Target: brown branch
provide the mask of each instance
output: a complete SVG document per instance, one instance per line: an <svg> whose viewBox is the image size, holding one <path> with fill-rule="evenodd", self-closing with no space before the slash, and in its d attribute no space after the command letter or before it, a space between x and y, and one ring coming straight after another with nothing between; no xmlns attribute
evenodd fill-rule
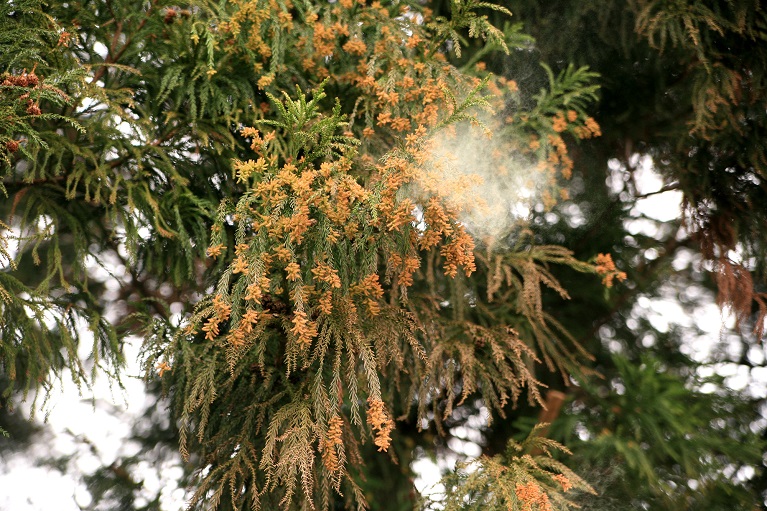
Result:
<svg viewBox="0 0 767 511"><path fill-rule="evenodd" d="M644 194L635 195L633 199L642 199L667 192L668 191L681 190L681 187L679 183L671 183L664 186L658 190Z"/></svg>
<svg viewBox="0 0 767 511"><path fill-rule="evenodd" d="M545 404L540 413L538 420L539 424L547 424L538 431L537 436L546 437L550 428L550 425L559 415L566 398L566 394L562 391L551 389L546 394ZM539 448L535 448L530 453L530 455L534 456L542 454L543 451Z"/></svg>
<svg viewBox="0 0 767 511"><path fill-rule="evenodd" d="M60 183L66 179L66 175L61 175L45 178L41 178L30 180L25 180L3 181L2 185L6 190L13 193L17 193L29 187L38 185Z"/></svg>
<svg viewBox="0 0 767 511"><path fill-rule="evenodd" d="M179 130L175 128L169 131L162 136L156 139L147 145L153 147L158 147L175 136ZM111 169L116 168L125 163L131 160L132 155L127 155L108 162Z"/></svg>
<svg viewBox="0 0 767 511"><path fill-rule="evenodd" d="M104 76L110 64L117 63L128 48L132 43L135 33L140 32L153 13L154 8L157 4L157 0L153 0L148 9L145 17L133 33L127 37L125 42L121 48L115 53L116 44L119 37L122 33L122 22L117 22L117 28L112 39L112 43L104 63L102 65L95 73L92 81L94 83Z"/></svg>

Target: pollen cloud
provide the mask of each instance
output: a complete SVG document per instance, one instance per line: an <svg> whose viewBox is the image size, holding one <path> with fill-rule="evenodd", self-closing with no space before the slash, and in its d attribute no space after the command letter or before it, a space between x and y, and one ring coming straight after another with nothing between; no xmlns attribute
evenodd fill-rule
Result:
<svg viewBox="0 0 767 511"><path fill-rule="evenodd" d="M526 223L531 210L538 197L543 175L528 158L514 154L508 143L490 137L490 132L471 126L438 135L430 141L430 168L425 177L446 201L459 212L459 217L474 237L479 241L491 242Z"/></svg>

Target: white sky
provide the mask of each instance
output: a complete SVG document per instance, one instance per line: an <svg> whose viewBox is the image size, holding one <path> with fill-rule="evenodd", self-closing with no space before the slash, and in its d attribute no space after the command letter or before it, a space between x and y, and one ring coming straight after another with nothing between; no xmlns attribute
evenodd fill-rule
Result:
<svg viewBox="0 0 767 511"><path fill-rule="evenodd" d="M53 391L47 427L40 438L35 438L30 449L0 460L0 510L15 511L80 511L79 504L84 506L90 504L90 495L81 481L73 479L78 474L88 474L121 458L137 454L142 446L130 439L131 429L136 419L155 401L146 395L138 361L138 338L126 346L125 353L128 362L123 379L125 391L110 385L106 377L99 378L89 393L85 388L82 397L72 382L65 379L61 384L62 391ZM182 474L179 457L176 463L167 462L161 467L139 466L140 476L133 480L143 480L148 493L153 498L158 491L162 491L163 510L172 511L185 509L185 490L177 488L177 480ZM46 467L36 466L38 458L52 458L74 454L64 474ZM29 415L30 408L22 405L23 413Z"/></svg>

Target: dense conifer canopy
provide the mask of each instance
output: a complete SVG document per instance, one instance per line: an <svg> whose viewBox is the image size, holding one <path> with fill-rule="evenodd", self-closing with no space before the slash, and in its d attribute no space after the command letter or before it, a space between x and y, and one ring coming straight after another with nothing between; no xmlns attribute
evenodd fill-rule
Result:
<svg viewBox="0 0 767 511"><path fill-rule="evenodd" d="M147 451L83 477L93 497L90 509L161 509L159 497L147 499L135 467L161 443L180 448L192 509L508 509L530 511L582 509L754 509L766 499L764 395L735 391L715 372L725 363L764 370L762 340L767 312L766 103L767 17L758 2L634 0L555 3L524 0L498 4L471 0L232 0L226 1L11 0L0 7L0 432L10 436L0 448L26 441L14 404L31 397L36 411L65 378L87 389L99 374L122 385L125 343L140 338L147 388L170 420L145 437ZM691 321L684 328L664 326L646 305L671 301L693 318L713 298L737 323L721 335L729 350L705 356L689 348L703 335ZM484 455L447 473L441 494L416 499L410 463L418 456L444 456L467 429L475 429ZM643 200L678 191L684 214L667 220L643 213ZM644 164L661 176L658 190L646 190L639 176Z"/></svg>

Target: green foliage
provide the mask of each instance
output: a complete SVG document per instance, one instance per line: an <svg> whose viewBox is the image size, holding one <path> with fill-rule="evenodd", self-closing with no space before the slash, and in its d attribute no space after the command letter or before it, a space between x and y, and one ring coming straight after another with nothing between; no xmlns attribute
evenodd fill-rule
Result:
<svg viewBox="0 0 767 511"><path fill-rule="evenodd" d="M204 477L193 502L202 501L209 490L214 501L227 497L233 507L260 502L265 491L273 505L289 506L299 484L307 500L342 488L361 499L361 491L347 473L344 460L359 458L356 445L370 437L381 450L388 449L392 414L387 411L381 429L375 426L383 401L419 402L416 421L428 420L427 405L441 403L431 397L446 390L444 417L453 411L455 381L462 381L461 402L476 392L499 410L510 399L515 403L526 386L532 399L537 398L537 384L527 365L534 354L509 327L483 327L453 320L450 325L465 332L427 335L437 318L425 312L403 310L384 299L383 283L413 279L399 263L411 255L432 237L449 249L464 239L459 224L429 225L417 232L399 217L410 218L411 199L396 200L401 185L391 188L392 179L410 181L427 169L405 166L419 158L398 148L382 159L381 178L367 191L347 175L358 141L333 134L345 124L337 106L327 117L317 110L325 95L320 87L309 101L299 89L296 99L274 100L278 119L257 123L276 130L265 134L245 128L259 154L268 154L271 139L287 142L274 158L235 162L236 176L247 186L236 204L221 203L209 254L221 255L227 229L234 230L235 255L213 292L198 303L186 329L179 331L163 357L184 375L172 390L180 406L182 453L193 450L187 439L194 428L204 461L214 468ZM328 445L333 421L340 421L344 433ZM439 198L423 196L418 201L439 208ZM240 397L234 402L217 397L237 392ZM318 436L323 464L315 462ZM246 488L241 495L231 494L231 485ZM524 278L536 278L542 272L532 269ZM231 406L243 402L251 403L245 411ZM559 253L559 262L578 263ZM160 350L167 340L161 336L156 338ZM554 249L548 249L548 260L555 260ZM464 105L457 105L454 112L464 112ZM359 404L368 402L366 415ZM202 327L206 341L196 332ZM225 424L214 418L227 416Z"/></svg>
<svg viewBox="0 0 767 511"><path fill-rule="evenodd" d="M42 112L39 105L44 102L57 107L72 104L72 99L65 91L78 85L84 78L83 69L70 59L72 67L68 69L61 65L68 60L60 47L63 30L54 18L44 13L38 0L23 1L7 2L0 9L0 44L5 49L0 57L0 166L4 176L9 175L12 155L18 151L25 157L32 156L29 151L39 147L47 149L48 144L33 124L43 121L59 121L75 129L82 130L75 120L50 111ZM7 195L3 183L0 190Z"/></svg>
<svg viewBox="0 0 767 511"><path fill-rule="evenodd" d="M3 343L0 364L8 378L24 388L24 395L38 386L50 389L50 377L60 377L67 368L77 385L88 382L89 374L78 353L79 342L75 330L88 331L93 337L91 354L93 375L102 363L107 373L113 373L120 363L117 333L102 314L95 295L76 285L83 280L86 271L80 258L69 260L71 247L81 254L86 253L90 237L79 213L87 216L87 206L78 203L70 209L57 200L56 193L46 186L48 181L29 163L43 153L47 162L56 147L52 147L40 125L54 124L81 131L82 127L73 118L55 113L56 109L73 105L73 101L65 91L77 88L86 75L81 67L64 68L65 63L75 61L65 55L59 44L62 30L54 18L44 13L39 1L5 3L0 10L0 29L3 47L0 60L3 76L0 85L0 159L4 179L0 187L5 195L14 194L13 201L2 207L6 222L0 221L0 263L9 270L23 270L24 264L17 260L16 254L25 253L44 272L30 282L19 279L17 274L7 271L0 272L0 337ZM15 387L7 386L2 391L4 399L8 397ZM72 240L63 244L58 241L61 234Z"/></svg>
<svg viewBox="0 0 767 511"><path fill-rule="evenodd" d="M621 463L619 482L603 489L606 499L619 492L636 500L645 499L653 505L671 509L692 498L715 500L718 492L725 491L739 495L743 502L757 502L738 486L731 486L725 472L759 462L764 448L763 440L757 438L751 429L751 421L756 420L749 401L732 393L720 394L705 391L706 386L721 386L721 381L692 376L691 381L669 372L656 358L646 355L636 364L618 355L612 357L616 370L603 385L584 384L583 394L575 398L571 411L561 424L556 425L550 434L566 440L573 450L578 463L588 464L601 480L616 469L613 464ZM564 432L579 431L580 440L574 439ZM612 389L607 395L605 386Z"/></svg>
<svg viewBox="0 0 767 511"><path fill-rule="evenodd" d="M451 4L451 17L436 17L430 28L434 30L434 38L432 42L432 53L438 49L442 44L448 41L452 42L452 49L457 57L461 58L461 45L467 45L467 40L460 34L464 29L468 29L468 35L473 38L480 37L492 46L496 46L505 52L509 53L506 34L489 22L487 16L477 15L476 10L485 8L511 16L511 12L505 7L492 3L473 0L453 0Z"/></svg>
<svg viewBox="0 0 767 511"><path fill-rule="evenodd" d="M142 336L147 380L160 378L178 428L168 433L194 471L191 509L306 509L408 507L409 501L391 502L371 474L397 474L397 496L408 495L414 453L440 451L474 415L487 415L482 441L485 455L446 477L446 509L567 509L623 499L631 505L678 509L702 502L687 482L694 479L702 495L732 494L738 503L755 503L759 474L745 483L725 473L731 467L760 468L754 403L698 378L696 365L678 353L685 335L661 330L635 311L638 298L667 294L669 285L710 285L692 270L675 270L673 257L696 242L716 273L721 299L761 336L764 268L763 146L764 14L754 3L638 1L569 4L557 15L533 0L515 1L513 26L506 5L472 1L322 2L303 0L164 1L72 0L65 4L23 0L0 6L0 156L5 200L0 206L0 378L3 407L66 376L85 386L100 372L119 377L123 341L131 333ZM631 175L636 157L651 156L670 187L685 192L689 239L672 220L653 235L639 235L631 225L639 195ZM140 484L120 472L138 461L131 457L86 478L95 501L135 509ZM563 463L602 471L610 484L595 478L601 497ZM545 386L573 395L558 421ZM574 461L556 457L565 447L544 437L543 422L576 453ZM612 184L625 173L624 187L614 193L604 186L608 160ZM652 359L639 344L650 337L659 343ZM508 441L533 429L525 443Z"/></svg>
<svg viewBox="0 0 767 511"><path fill-rule="evenodd" d="M594 489L565 465L554 458L554 453L561 452L570 454L567 448L556 442L540 436L541 430L547 428L548 424L539 424L522 443L510 441L504 454L491 457L482 457L472 462L459 464L456 469L441 480L446 492L431 495L433 502L427 508L451 510L566 510L580 507L569 497L584 493L595 494Z"/></svg>
<svg viewBox="0 0 767 511"><path fill-rule="evenodd" d="M547 122L560 111L564 109L574 110L580 114L585 114L589 106L598 99L597 91L600 89L598 84L593 83L600 74L590 71L586 65L578 68L571 64L556 76L548 65L542 62L542 66L546 73L548 80L548 88L542 88L534 98L537 105L530 116L541 122Z"/></svg>
<svg viewBox="0 0 767 511"><path fill-rule="evenodd" d="M638 150L652 156L669 189L678 189L684 193L686 225L693 232L701 252L714 267L721 304L733 308L739 324L761 338L765 319L765 224L764 209L757 206L765 201L763 182L767 176L767 155L764 150L765 117L757 105L764 104L767 18L757 2L706 1L702 2L651 0L626 3L607 1L570 8L565 14L537 24L542 9L537 1L521 2L517 14L528 17L541 51L551 59L588 65L603 76L604 110L598 121L604 124L605 142L612 140L622 148L614 156L626 162ZM741 252L742 258L733 258L731 251Z"/></svg>

